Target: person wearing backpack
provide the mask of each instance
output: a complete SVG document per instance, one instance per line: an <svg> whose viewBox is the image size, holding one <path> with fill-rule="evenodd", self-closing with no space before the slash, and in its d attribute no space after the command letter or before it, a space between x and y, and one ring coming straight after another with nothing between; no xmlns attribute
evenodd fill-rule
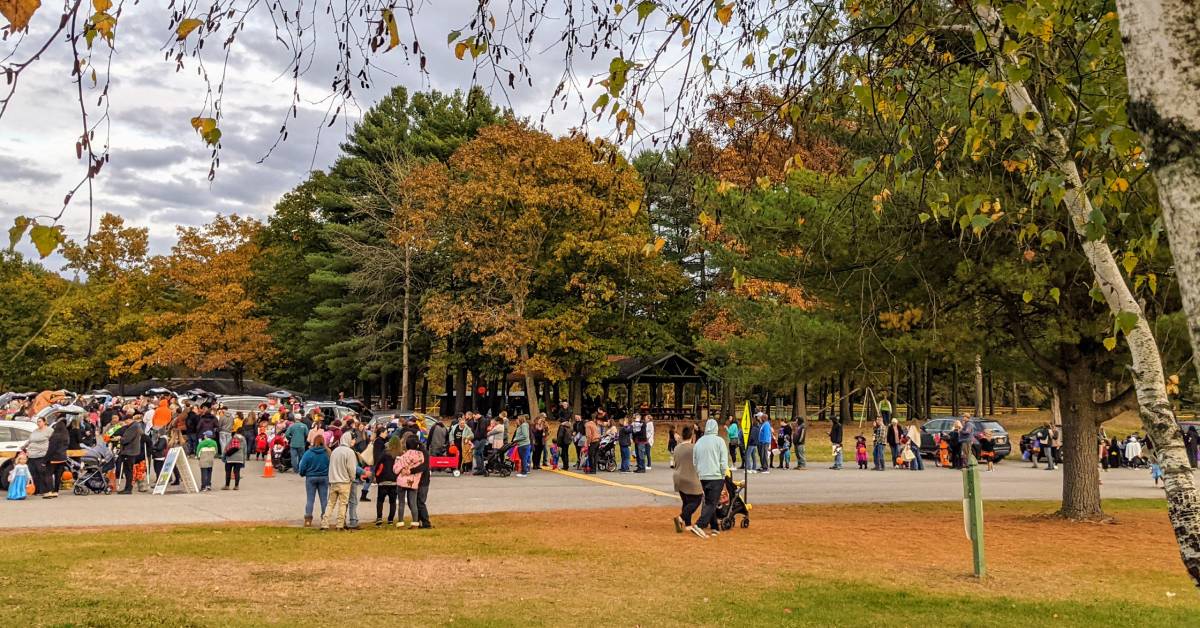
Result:
<svg viewBox="0 0 1200 628"><path fill-rule="evenodd" d="M632 437L634 445L634 453L636 457L636 466L635 473L645 473L647 460L643 452L647 441L646 431L642 416L639 414L635 414L629 427Z"/></svg>
<svg viewBox="0 0 1200 628"><path fill-rule="evenodd" d="M211 491L212 475L213 466L218 450L218 444L213 438L213 434L210 430L202 433L203 438L198 443L195 451L199 464L201 479L199 490L200 492Z"/></svg>
<svg viewBox="0 0 1200 628"><path fill-rule="evenodd" d="M242 472L246 459L246 441L240 433L232 432L223 454L225 476L223 490L229 490L231 478L233 481L233 490L239 490Z"/></svg>

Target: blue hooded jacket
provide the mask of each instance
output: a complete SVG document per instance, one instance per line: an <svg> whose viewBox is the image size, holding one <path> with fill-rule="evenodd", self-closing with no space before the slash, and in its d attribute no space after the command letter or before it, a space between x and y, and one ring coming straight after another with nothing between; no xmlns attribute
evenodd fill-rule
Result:
<svg viewBox="0 0 1200 628"><path fill-rule="evenodd" d="M299 474L304 477L328 477L329 469L329 456L327 450L322 446L313 446L308 449L301 458L299 465L297 469Z"/></svg>

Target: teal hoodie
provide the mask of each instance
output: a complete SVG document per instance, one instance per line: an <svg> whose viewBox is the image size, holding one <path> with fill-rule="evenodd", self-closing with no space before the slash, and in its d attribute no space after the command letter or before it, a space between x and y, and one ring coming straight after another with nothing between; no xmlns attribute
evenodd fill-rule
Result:
<svg viewBox="0 0 1200 628"><path fill-rule="evenodd" d="M706 424L704 436L699 439L693 449L693 461L700 480L722 480L729 468L729 460L728 447L724 441L718 434L718 425L716 419L709 419Z"/></svg>

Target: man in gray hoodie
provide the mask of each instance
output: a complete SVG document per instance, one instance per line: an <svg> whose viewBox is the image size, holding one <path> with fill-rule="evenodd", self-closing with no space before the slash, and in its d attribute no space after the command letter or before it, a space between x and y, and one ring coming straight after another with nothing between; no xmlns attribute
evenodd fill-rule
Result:
<svg viewBox="0 0 1200 628"><path fill-rule="evenodd" d="M729 459L727 445L718 434L718 422L714 419L710 419L706 422L704 436L698 440L693 449L693 460L702 488L704 501L699 521L689 529L699 537L706 538L705 528L711 528L714 534L717 532L716 510L724 483L725 476L729 469Z"/></svg>
<svg viewBox="0 0 1200 628"><path fill-rule="evenodd" d="M338 447L334 449L330 457L328 476L329 480L330 506L326 509L322 522L322 529L329 529L331 517L335 528L344 530L346 521L353 481L357 466L357 455L353 448L354 442L354 435L351 430L343 433Z"/></svg>

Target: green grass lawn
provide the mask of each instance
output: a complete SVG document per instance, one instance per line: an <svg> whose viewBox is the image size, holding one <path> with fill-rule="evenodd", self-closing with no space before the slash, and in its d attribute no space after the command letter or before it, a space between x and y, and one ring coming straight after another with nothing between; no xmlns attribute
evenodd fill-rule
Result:
<svg viewBox="0 0 1200 628"><path fill-rule="evenodd" d="M963 538L959 504L780 506L755 508L752 527L705 541L670 530L668 509L510 513L435 518L435 530L372 529L356 532L319 532L309 529L259 525L191 526L86 530L11 531L0 534L7 551L0 555L0 605L6 626L286 626L373 625L560 626L566 624L633 626L831 626L923 626L1108 625L1191 626L1200 615L1200 600L1182 570L1161 499L1105 502L1117 524L1074 524L1044 517L1054 506L1044 502L1005 502L987 506L989 578L980 583L970 576L970 548ZM1030 560L1029 546L1051 548L1056 560Z"/></svg>

